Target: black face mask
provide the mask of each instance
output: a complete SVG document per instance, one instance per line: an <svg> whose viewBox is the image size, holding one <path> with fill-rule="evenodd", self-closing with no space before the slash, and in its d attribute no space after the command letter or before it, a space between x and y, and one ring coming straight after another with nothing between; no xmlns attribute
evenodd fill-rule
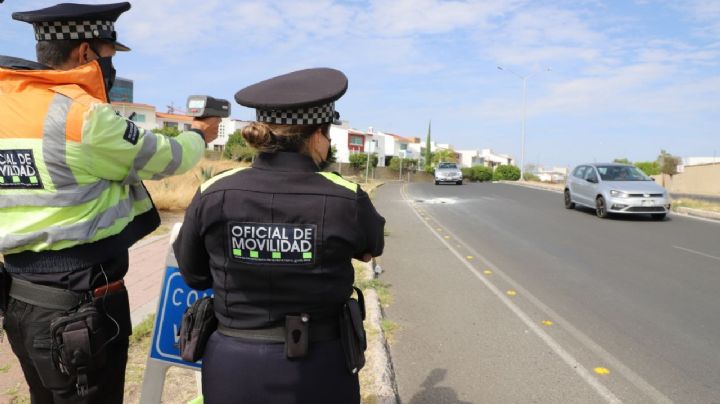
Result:
<svg viewBox="0 0 720 404"><path fill-rule="evenodd" d="M327 158L323 161L318 164L319 169L322 171L326 170L335 160L335 154L333 149L331 145L329 145L328 148Z"/></svg>
<svg viewBox="0 0 720 404"><path fill-rule="evenodd" d="M112 57L102 57L97 59L103 76L106 92L108 95L115 82L116 70L113 65L112 61Z"/></svg>
<svg viewBox="0 0 720 404"><path fill-rule="evenodd" d="M112 57L108 56L109 57L100 57L97 60L101 70L105 87L106 93L108 94L108 98L112 87L113 87L116 75L116 70L113 65L112 61ZM89 48L98 56L101 54L97 50L92 47Z"/></svg>

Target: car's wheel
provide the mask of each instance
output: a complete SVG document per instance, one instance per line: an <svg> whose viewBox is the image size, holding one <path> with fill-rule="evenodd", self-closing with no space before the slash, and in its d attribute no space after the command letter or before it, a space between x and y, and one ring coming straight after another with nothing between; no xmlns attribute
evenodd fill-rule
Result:
<svg viewBox="0 0 720 404"><path fill-rule="evenodd" d="M666 217L666 213L658 213L656 214L651 214L652 219L659 221L664 220Z"/></svg>
<svg viewBox="0 0 720 404"><path fill-rule="evenodd" d="M610 215L609 214L607 210L606 202L603 196L598 196L596 200L596 213L597 217L602 218L606 218Z"/></svg>
<svg viewBox="0 0 720 404"><path fill-rule="evenodd" d="M457 185L461 185L464 183L462 182L464 181L460 180L456 182Z"/></svg>
<svg viewBox="0 0 720 404"><path fill-rule="evenodd" d="M573 202L572 201L569 189L564 190L564 205L566 209L574 209L575 207L575 203Z"/></svg>
<svg viewBox="0 0 720 404"><path fill-rule="evenodd" d="M439 181L435 181L435 185L439 185Z"/></svg>

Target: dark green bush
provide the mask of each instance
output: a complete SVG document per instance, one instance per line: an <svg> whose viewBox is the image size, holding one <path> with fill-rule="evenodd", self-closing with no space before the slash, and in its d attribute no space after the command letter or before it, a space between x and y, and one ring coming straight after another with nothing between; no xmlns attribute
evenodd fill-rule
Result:
<svg viewBox="0 0 720 404"><path fill-rule="evenodd" d="M491 168L479 165L472 167L472 180L481 182L490 181L493 179L493 172Z"/></svg>
<svg viewBox="0 0 720 404"><path fill-rule="evenodd" d="M504 180L511 181L515 181L519 180L520 176L520 170L518 167L507 165L501 165L496 167L493 176L493 180L498 181Z"/></svg>
<svg viewBox="0 0 720 404"><path fill-rule="evenodd" d="M470 181L476 181L473 179L472 168L470 167L462 167L461 170L462 174L464 179Z"/></svg>

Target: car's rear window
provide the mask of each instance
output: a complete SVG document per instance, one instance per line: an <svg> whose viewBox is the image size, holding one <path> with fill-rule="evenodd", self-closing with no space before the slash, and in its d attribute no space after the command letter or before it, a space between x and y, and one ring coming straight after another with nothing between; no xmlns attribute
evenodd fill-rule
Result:
<svg viewBox="0 0 720 404"><path fill-rule="evenodd" d="M438 167L438 168L445 169L449 168L453 169L457 168L457 165L454 163L440 163Z"/></svg>

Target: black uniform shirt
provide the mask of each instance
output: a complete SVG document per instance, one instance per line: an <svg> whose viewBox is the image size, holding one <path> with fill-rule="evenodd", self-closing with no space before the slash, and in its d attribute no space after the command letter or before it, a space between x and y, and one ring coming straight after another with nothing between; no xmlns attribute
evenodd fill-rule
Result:
<svg viewBox="0 0 720 404"><path fill-rule="evenodd" d="M320 173L310 157L297 153L278 152L274 154L260 154L251 168L217 176L206 183L190 204L180 233L173 246L183 278L191 287L199 289L213 287L215 294L215 311L220 323L229 327L247 329L282 325L287 314L309 313L312 319L335 318L341 305L351 295L354 276L351 258L359 258L368 253L378 257L383 252L385 219L377 213L368 196L359 186L331 173Z"/></svg>

